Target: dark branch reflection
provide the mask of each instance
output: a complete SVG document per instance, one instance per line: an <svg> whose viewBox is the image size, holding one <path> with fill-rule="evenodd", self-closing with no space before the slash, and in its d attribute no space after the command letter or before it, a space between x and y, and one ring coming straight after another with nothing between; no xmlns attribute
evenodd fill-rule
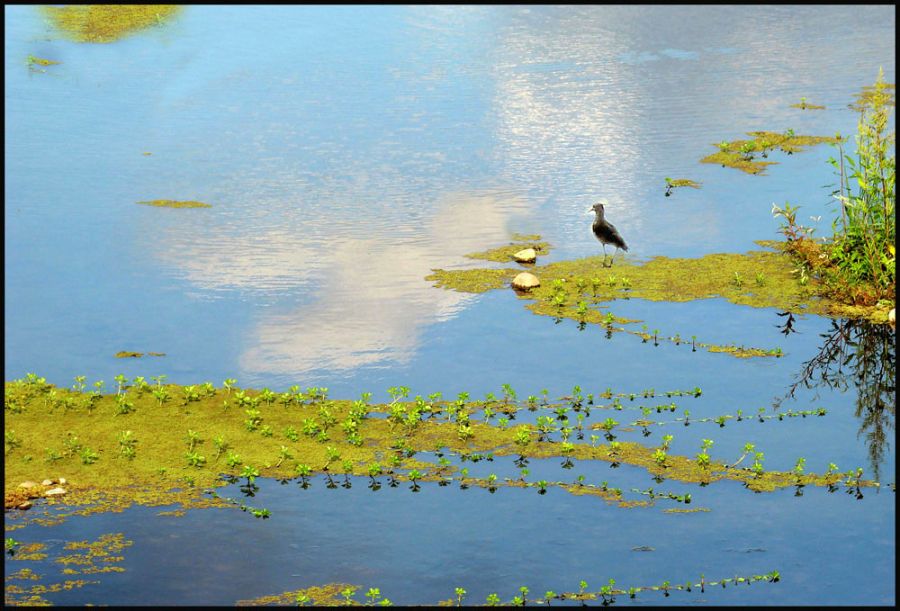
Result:
<svg viewBox="0 0 900 611"><path fill-rule="evenodd" d="M865 436L872 470L877 481L880 477L880 467L895 425L895 332L890 326L873 324L862 320L834 320L828 332L821 335L824 341L817 355L805 363L795 382L784 396L776 401L776 406L785 399L792 399L799 387L815 390L818 399L818 389L824 388L845 392L852 384L857 393L855 415L860 421L858 437Z"/></svg>

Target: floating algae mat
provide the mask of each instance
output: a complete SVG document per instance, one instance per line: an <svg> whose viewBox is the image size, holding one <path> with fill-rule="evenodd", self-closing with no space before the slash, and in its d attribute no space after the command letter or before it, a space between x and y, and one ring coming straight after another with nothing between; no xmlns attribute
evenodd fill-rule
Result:
<svg viewBox="0 0 900 611"><path fill-rule="evenodd" d="M136 202L139 204L159 207L182 208L208 208L213 207L209 204L197 201L181 201L161 199L160 200L144 201Z"/></svg>
<svg viewBox="0 0 900 611"><path fill-rule="evenodd" d="M467 258L492 261L504 263L513 261L513 255L518 252L525 249L530 248L534 249L537 255L546 255L552 249L550 244L541 240L541 236L536 234L513 234L512 239L509 245L491 249L482 252L470 253L465 255Z"/></svg>
<svg viewBox="0 0 900 611"><path fill-rule="evenodd" d="M683 187L690 187L695 189L699 189L701 184L691 179L672 179L667 177L665 178L666 186L665 196L667 197L671 196L673 189Z"/></svg>
<svg viewBox="0 0 900 611"><path fill-rule="evenodd" d="M587 591L587 583L582 580L579 591L559 592L547 591L541 596L539 592L531 593L528 587L521 587L511 599L505 600L495 592L488 595L484 602L468 601L468 591L464 588L456 587L452 598L435 602L433 606L460 606L465 602L467 606L475 605L502 606L550 605L551 601L579 601L583 607L590 601L599 601L604 607L615 603L617 597L633 599L641 592L662 592L666 597L675 592L690 592L694 590L705 593L707 588L724 587L729 583L735 585L759 582L777 583L782 579L778 571L748 576L737 576L707 581L702 575L699 582L691 581L673 584L669 580L653 586L617 586L613 578L597 591ZM391 602L379 588L364 588L360 586L347 584L328 584L237 602L237 606L293 605L336 606L343 605L392 606Z"/></svg>
<svg viewBox="0 0 900 611"><path fill-rule="evenodd" d="M822 105L808 104L805 99L800 102L790 106L793 108L797 108L803 110L824 110L826 107Z"/></svg>
<svg viewBox="0 0 900 611"><path fill-rule="evenodd" d="M791 129L783 133L767 131L756 131L747 133L752 139L739 139L731 141L724 141L716 145L720 150L701 159L701 163L711 163L734 168L750 174L763 174L767 166L779 163L774 161L762 160L768 158L769 153L777 150L787 154L801 151L806 147L813 146L824 143L834 144L840 141L837 137L796 135Z"/></svg>
<svg viewBox="0 0 900 611"><path fill-rule="evenodd" d="M177 14L183 7L176 5L69 5L67 6L43 6L42 10L50 22L66 37L77 42L92 43L110 43L150 27L162 25Z"/></svg>
<svg viewBox="0 0 900 611"><path fill-rule="evenodd" d="M722 480L736 481L758 493L792 486L851 487L879 486L877 482L862 480L862 470L841 473L831 467L823 474L763 470L759 459L752 467L741 462L754 453L751 446L736 460L696 459L667 453L668 441L661 448L615 438L625 432L665 425L647 418L653 410L646 405L638 419L626 423L621 399L637 397L608 391L584 397L578 387L559 401L518 400L511 388L504 386L504 397L470 401L466 392L449 401L438 393L409 400L409 388L394 386L390 404L368 404L369 392L356 401L328 398L327 389L294 387L283 393L237 388L231 379L221 389L208 382L187 386L162 384L162 375L152 385L140 376L130 382L117 376L116 393L102 394L102 381L89 392L82 376L76 377L76 390L60 388L32 374L24 379L5 383L5 508L12 509L39 498L58 512L41 515L36 506L26 517L45 526L78 515L120 510L133 504L153 506L181 503L184 507L224 507L238 503L208 488L242 480L252 490L254 478L299 479L304 483L317 473L328 477L368 477L373 485L386 478L393 488L402 480L413 488L426 481L495 490L499 487L561 490L576 495L590 495L623 508L650 507L659 497L689 504L691 497L649 492L650 500L631 498L619 488L585 481L552 481L470 476L466 467L450 462L445 453L464 462L496 457L517 457L517 464L536 459L563 458L563 468L579 460L638 467L658 478L705 485ZM23 487L19 484L64 476L64 496L50 496L53 483ZM701 390L665 392L665 397L700 397ZM513 424L517 416L532 412L538 417L534 423ZM241 509L263 519L269 511L243 505ZM602 430L606 443L600 443L600 433L583 439L590 430ZM643 400L658 396L653 390L642 392ZM714 419L723 427L725 416ZM592 427L591 418L603 421Z"/></svg>
<svg viewBox="0 0 900 611"><path fill-rule="evenodd" d="M812 279L801 281L790 258L781 252L753 251L743 254L711 254L695 259L675 259L661 256L639 264L620 259L614 267L604 267L602 256L556 262L534 268L530 271L539 278L541 285L529 292L519 293L519 298L533 302L527 306L532 312L560 319L569 318L581 324L602 324L610 331L624 331L638 335L645 341L661 339L740 357L757 356L781 356L781 349L764 349L739 346L721 346L685 340L677 336L661 338L644 327L640 332L611 325L640 322L617 317L610 312L600 313L598 305L620 299L638 298L653 301L679 302L720 297L739 305L780 309L784 311L824 314L830 314L835 306L828 301L816 296L817 282ZM438 287L465 292L478 293L507 287L520 269L493 269L435 270L426 278Z"/></svg>
<svg viewBox="0 0 900 611"><path fill-rule="evenodd" d="M67 577L126 572L119 564L124 560L123 551L132 545L132 541L127 540L122 533L110 533L102 535L95 541L74 541L66 542L61 551L72 552L58 555L50 560L45 552L47 545L40 543L24 545L13 538L7 538L7 561L11 563L43 561L53 563L39 570L54 570L53 565L62 565L62 569L56 569L62 575ZM99 584L96 579L67 579L54 583L44 583L45 576L26 566L6 576L5 603L9 605L46 606L52 605L43 595Z"/></svg>

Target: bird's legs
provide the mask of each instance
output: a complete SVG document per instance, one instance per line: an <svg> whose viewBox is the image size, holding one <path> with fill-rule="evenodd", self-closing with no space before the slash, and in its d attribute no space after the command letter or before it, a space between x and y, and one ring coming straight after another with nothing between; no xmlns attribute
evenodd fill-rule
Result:
<svg viewBox="0 0 900 611"><path fill-rule="evenodd" d="M608 267L606 264L607 252L606 254L605 248L605 244L603 243L601 243L601 245L603 249L604 256L603 263L603 267Z"/></svg>
<svg viewBox="0 0 900 611"><path fill-rule="evenodd" d="M615 255L616 255L618 251L618 247L616 247L616 248L611 258L610 257L610 262L609 267L612 267Z"/></svg>

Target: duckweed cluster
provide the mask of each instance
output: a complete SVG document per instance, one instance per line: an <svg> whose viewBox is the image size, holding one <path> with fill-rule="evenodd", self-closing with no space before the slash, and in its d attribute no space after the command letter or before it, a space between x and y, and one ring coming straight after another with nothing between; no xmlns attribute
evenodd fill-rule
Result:
<svg viewBox="0 0 900 611"><path fill-rule="evenodd" d="M184 7L177 5L67 5L65 6L45 6L41 7L48 21L68 39L82 43L112 43L122 38L148 28L163 25L177 15Z"/></svg>

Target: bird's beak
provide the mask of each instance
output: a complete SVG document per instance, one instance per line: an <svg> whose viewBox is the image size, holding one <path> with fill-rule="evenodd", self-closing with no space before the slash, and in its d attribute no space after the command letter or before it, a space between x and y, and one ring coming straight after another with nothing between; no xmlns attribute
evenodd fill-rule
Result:
<svg viewBox="0 0 900 611"><path fill-rule="evenodd" d="M594 212L593 207L587 209L586 214L594 214Z"/></svg>

